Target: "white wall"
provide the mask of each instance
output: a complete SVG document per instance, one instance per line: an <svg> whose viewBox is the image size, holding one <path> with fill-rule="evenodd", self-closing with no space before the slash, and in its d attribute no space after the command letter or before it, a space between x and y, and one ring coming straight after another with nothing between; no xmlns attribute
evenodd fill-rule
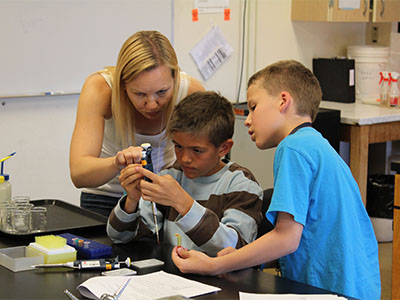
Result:
<svg viewBox="0 0 400 300"><path fill-rule="evenodd" d="M69 145L75 118L78 95L65 95L63 96L33 97L6 99L0 99L0 125L2 132L0 142L0 154L1 158L13 152L17 153L5 162L5 173L10 174L13 195L28 195L33 199L60 199L79 206L79 192L73 185L70 179L68 161Z"/></svg>
<svg viewBox="0 0 400 300"><path fill-rule="evenodd" d="M230 1L231 13L231 21L224 21L223 14L199 14L199 19L196 23L192 21L192 17L193 1L187 0L174 0L174 46L177 54L180 67L186 72L199 80L203 79L194 62L190 54L191 49L211 30L212 26L219 26L221 29L228 43L234 50L232 55L205 84L207 89L219 91L226 97L232 101L236 101L237 85L239 74L239 66L240 52L236 49L240 49L241 16L243 5L243 1L234 0Z"/></svg>
<svg viewBox="0 0 400 300"><path fill-rule="evenodd" d="M312 58L317 57L323 57L346 56L346 45L364 44L366 23L338 23L316 22L291 22L291 0L257 0L257 28L256 51L256 68L260 69L269 64L281 59L293 59L298 60L310 68L312 68Z"/></svg>
<svg viewBox="0 0 400 300"><path fill-rule="evenodd" d="M26 194L36 199L43 198L58 198L74 204L79 204L79 191L74 188L69 177L68 160L69 144L75 119L77 96L56 96L52 97L37 97L0 100L0 124L2 135L0 142L0 158L16 151L16 155L6 162L5 171L10 174L14 195ZM364 43L365 23L348 24L291 22L290 17L291 0L250 0L250 21L257 25L257 29L251 28L249 35L250 42L247 46L250 50L254 48L256 53L246 58L254 65L248 66L247 74L279 59L298 59L310 68L313 56L325 56L344 55L346 44ZM191 19L192 0L174 0L174 6L174 41L181 67L196 77L201 78L189 54L190 50L201 37L208 32L213 24L219 24L235 51L229 61L206 83L210 89L218 89L234 102L238 79L240 31L239 18L244 0L231 0L231 21L223 21L223 15L199 15L199 22L193 23ZM161 16L164 12L154 12L154 15ZM245 101L245 93L241 93L241 100ZM247 82L248 74L242 79ZM256 36L256 41L252 40L252 35Z"/></svg>
<svg viewBox="0 0 400 300"><path fill-rule="evenodd" d="M246 101L246 84L249 77L256 71L278 60L295 59L312 69L312 57L323 57L346 56L346 45L365 44L365 23L334 23L312 22L291 22L291 0L248 0L247 15L246 49L245 66L240 98L240 102ZM232 101L236 102L236 90L238 83L238 75L240 56L240 47L241 19L244 0L231 0L230 3L232 16L231 21L223 21L223 17L218 14L200 14L198 22L191 22L192 1L182 0L175 0L175 47L181 67L193 76L201 78L189 53L194 44L216 24L220 26L228 41L233 46L237 45L235 52L229 60L206 84L208 88L218 90ZM250 168L263 188L273 187L273 172L272 168L275 149L264 151L258 150L251 141L243 124L245 118L239 117L236 120L234 139L235 144L231 153L232 160Z"/></svg>

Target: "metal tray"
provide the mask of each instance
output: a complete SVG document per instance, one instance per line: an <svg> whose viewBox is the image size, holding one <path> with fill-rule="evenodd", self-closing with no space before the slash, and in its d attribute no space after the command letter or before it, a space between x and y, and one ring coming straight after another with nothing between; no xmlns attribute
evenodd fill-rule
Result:
<svg viewBox="0 0 400 300"><path fill-rule="evenodd" d="M24 237L71 231L78 229L96 229L105 228L108 219L104 216L80 207L68 203L64 201L53 199L44 199L40 200L33 200L30 202L36 206L47 207L47 222L45 231L37 233L14 233L5 232L0 229L0 231L8 236Z"/></svg>

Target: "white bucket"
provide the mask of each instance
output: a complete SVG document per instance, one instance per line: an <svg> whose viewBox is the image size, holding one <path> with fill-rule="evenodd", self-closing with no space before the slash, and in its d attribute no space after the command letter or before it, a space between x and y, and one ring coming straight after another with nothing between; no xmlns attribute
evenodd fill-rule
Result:
<svg viewBox="0 0 400 300"><path fill-rule="evenodd" d="M378 100L380 96L380 87L379 82L381 77L379 73L385 70L389 57L389 47L360 45L362 46L348 46L347 51L347 58L355 60L355 75L356 79L355 83L356 95L356 100L369 104L380 104Z"/></svg>
<svg viewBox="0 0 400 300"><path fill-rule="evenodd" d="M393 219L378 218L372 217L370 218L375 234L376 238L378 242L392 242L393 240Z"/></svg>

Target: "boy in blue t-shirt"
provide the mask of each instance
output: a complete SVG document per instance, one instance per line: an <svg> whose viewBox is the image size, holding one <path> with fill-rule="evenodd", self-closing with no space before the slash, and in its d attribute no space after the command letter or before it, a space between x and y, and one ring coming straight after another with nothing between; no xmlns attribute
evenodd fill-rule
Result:
<svg viewBox="0 0 400 300"><path fill-rule="evenodd" d="M245 122L252 140L260 150L277 146L274 161L274 191L266 217L275 225L274 229L241 249L225 248L218 253L218 257L210 258L203 253L176 247L171 256L178 268L184 273L217 274L261 264L278 258L283 277L359 299L380 299L380 278L378 254L378 246L371 223L362 202L358 186L346 164L320 133L311 127L311 122L315 119L322 96L320 85L312 72L296 61L280 61L267 67L253 75L249 80L247 93L249 114Z"/></svg>

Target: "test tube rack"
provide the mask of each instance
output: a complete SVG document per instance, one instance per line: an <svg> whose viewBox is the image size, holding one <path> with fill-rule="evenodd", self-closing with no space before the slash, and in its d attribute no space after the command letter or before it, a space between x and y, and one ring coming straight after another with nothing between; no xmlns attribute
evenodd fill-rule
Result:
<svg viewBox="0 0 400 300"><path fill-rule="evenodd" d="M65 233L58 235L68 240L67 241L67 244L73 247L77 250L77 254L79 257L92 259L99 258L106 258L112 256L112 247L101 243L84 238L73 234L68 233Z"/></svg>

